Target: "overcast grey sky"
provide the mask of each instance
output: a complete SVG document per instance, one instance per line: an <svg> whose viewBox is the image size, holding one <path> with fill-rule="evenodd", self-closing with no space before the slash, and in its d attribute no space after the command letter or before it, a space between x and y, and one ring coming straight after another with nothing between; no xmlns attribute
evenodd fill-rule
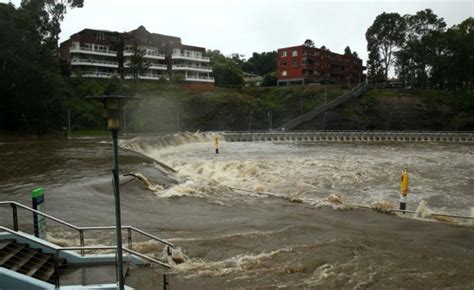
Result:
<svg viewBox="0 0 474 290"><path fill-rule="evenodd" d="M438 16L443 17L449 26L459 23L466 18L474 15L474 0L466 1L352 1L250 0L219 1L207 0L203 1L195 0L85 0L84 8L69 10L62 25L61 41L68 39L70 35L85 28L101 29L119 31L128 31L143 25L151 32L181 37L183 43L222 51L226 55L236 52L243 54L248 58L255 52L271 51L283 47L301 44L308 38L313 40L318 47L324 45L334 52L342 52L345 46L349 45L365 61L367 57L365 35L366 30L372 23L377 15L383 12L397 12L401 14L411 14L426 8L431 8ZM15 5L22 1L14 0Z"/></svg>

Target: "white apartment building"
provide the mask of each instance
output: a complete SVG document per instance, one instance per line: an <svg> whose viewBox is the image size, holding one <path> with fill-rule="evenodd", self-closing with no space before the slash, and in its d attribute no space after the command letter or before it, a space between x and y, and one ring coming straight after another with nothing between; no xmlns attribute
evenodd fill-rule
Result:
<svg viewBox="0 0 474 290"><path fill-rule="evenodd" d="M139 78L145 80L156 80L174 78L179 79L189 84L214 84L209 58L205 54L205 48L181 44L181 38L148 32L145 27L141 26L137 29L129 32L121 33L101 30L85 29L71 36L69 40L62 43L60 49L61 60L69 65L71 76L80 76L88 78L109 78L115 76L130 80L131 76L128 70L135 48L144 51L143 59L148 63L148 68L139 74Z"/></svg>

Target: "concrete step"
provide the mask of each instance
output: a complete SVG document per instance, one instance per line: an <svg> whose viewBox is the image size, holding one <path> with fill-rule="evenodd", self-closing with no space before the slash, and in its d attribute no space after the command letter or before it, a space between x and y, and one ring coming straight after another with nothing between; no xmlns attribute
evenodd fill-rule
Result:
<svg viewBox="0 0 474 290"><path fill-rule="evenodd" d="M4 267L3 266L3 265L26 247L25 245L22 245L14 243L11 243L1 249L0 252L0 266Z"/></svg>
<svg viewBox="0 0 474 290"><path fill-rule="evenodd" d="M44 254L40 252L37 252L30 260L29 262L25 263L22 267L18 269L18 272L24 274L28 276L31 276L35 274L38 270L40 268L49 260L52 255L50 254Z"/></svg>
<svg viewBox="0 0 474 290"><path fill-rule="evenodd" d="M22 251L18 252L17 254L4 264L4 268L5 267L13 271L17 271L24 265L30 261L39 251L35 249L30 249L25 247Z"/></svg>

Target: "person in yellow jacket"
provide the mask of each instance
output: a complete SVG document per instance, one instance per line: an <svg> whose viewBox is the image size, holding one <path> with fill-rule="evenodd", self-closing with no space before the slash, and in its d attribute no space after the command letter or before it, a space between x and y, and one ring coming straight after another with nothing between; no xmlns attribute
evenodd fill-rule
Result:
<svg viewBox="0 0 474 290"><path fill-rule="evenodd" d="M408 192L408 185L409 179L407 166L406 165L403 171L402 170L400 185L401 194L400 201L400 210L406 210L406 204Z"/></svg>

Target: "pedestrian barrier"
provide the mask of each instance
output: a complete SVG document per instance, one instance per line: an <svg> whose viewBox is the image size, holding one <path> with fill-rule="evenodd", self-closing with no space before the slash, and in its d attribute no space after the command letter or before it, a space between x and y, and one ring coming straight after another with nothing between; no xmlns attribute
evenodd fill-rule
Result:
<svg viewBox="0 0 474 290"><path fill-rule="evenodd" d="M357 142L428 142L465 143L474 142L474 132L458 132L442 131L438 132L432 131L294 131L290 132L278 131L266 131L264 132L223 132L222 134L227 142L243 142L270 141L274 142L283 141L304 141Z"/></svg>

